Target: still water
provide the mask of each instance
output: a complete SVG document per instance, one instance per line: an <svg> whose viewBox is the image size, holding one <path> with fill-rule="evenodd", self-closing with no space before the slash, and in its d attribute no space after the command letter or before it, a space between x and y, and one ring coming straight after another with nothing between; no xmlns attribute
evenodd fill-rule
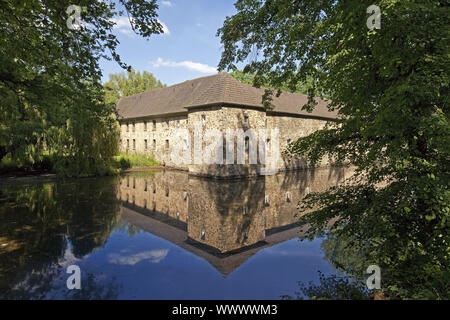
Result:
<svg viewBox="0 0 450 320"><path fill-rule="evenodd" d="M343 169L328 168L236 181L219 181L193 177L184 172L166 171L137 172L115 177L62 181L35 179L0 181L0 299L276 299L285 294L292 295L298 288L298 282L318 281L318 270L326 274L336 273L327 257L326 240L300 241L303 230L295 223L298 218L297 203L309 192L321 191L342 181L348 175ZM66 268L75 264L81 268L81 290L68 290L66 283L68 276Z"/></svg>

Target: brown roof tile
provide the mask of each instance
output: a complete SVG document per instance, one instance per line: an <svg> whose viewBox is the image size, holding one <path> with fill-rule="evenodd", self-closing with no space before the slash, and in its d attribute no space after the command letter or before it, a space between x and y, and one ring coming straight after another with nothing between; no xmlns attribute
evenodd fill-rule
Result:
<svg viewBox="0 0 450 320"><path fill-rule="evenodd" d="M182 113L186 113L189 108L220 104L262 108L262 96L264 92L265 88L256 88L248 84L241 83L227 73L220 73L215 75L194 79L168 87L145 92L131 96L121 98L117 105L119 116L124 119L131 118L137 118ZM302 94L284 92L278 97L274 97L272 103L274 108L271 112L297 115L312 116L331 119L336 119L336 112L328 112L327 103L323 100L317 99L318 104L312 114L300 109L307 101L307 96Z"/></svg>

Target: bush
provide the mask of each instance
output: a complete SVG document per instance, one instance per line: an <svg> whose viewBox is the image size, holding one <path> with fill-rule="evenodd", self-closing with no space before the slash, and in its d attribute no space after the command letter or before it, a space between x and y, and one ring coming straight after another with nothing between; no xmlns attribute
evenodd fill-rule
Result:
<svg viewBox="0 0 450 320"><path fill-rule="evenodd" d="M129 160L123 157L121 157L119 162L120 168L125 169L127 169L131 167L131 164Z"/></svg>

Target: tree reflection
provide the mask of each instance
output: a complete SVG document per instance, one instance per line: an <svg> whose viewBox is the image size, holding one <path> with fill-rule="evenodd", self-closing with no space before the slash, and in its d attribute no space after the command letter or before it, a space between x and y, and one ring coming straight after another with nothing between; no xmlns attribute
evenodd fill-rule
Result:
<svg viewBox="0 0 450 320"><path fill-rule="evenodd" d="M354 281L345 276L334 274L326 276L321 272L319 270L319 285L311 281L307 283L299 282L299 291L295 293L297 299L302 300L306 298L314 300L365 300L369 298L369 293L366 287L359 281ZM294 297L286 295L281 298L287 301L295 298Z"/></svg>
<svg viewBox="0 0 450 320"><path fill-rule="evenodd" d="M67 264L67 250L71 251L75 258L81 258L91 253L102 246L120 219L120 204L116 197L117 178L94 179L82 180L76 182L18 185L2 186L1 200L4 204L0 208L0 298L25 299L31 298L36 299L43 298L51 288L51 281L65 270L61 270L61 265Z"/></svg>

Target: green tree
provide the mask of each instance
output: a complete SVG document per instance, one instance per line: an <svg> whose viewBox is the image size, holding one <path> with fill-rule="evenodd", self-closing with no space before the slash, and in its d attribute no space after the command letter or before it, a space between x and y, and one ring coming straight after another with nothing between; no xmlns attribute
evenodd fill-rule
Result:
<svg viewBox="0 0 450 320"><path fill-rule="evenodd" d="M229 73L237 80L242 83L254 85L256 83L257 86L269 87L270 83L266 81L262 81L262 83L258 83L258 80L255 80L256 74L250 74L238 69L236 69ZM309 89L311 88L311 83L313 81L309 78L304 82L300 83L293 89L289 87L285 84L280 87L280 90L288 92L290 91L305 94L307 94Z"/></svg>
<svg viewBox="0 0 450 320"><path fill-rule="evenodd" d="M67 0L58 1L0 0L0 161L6 156L10 157L19 164L36 162L41 158L44 150L51 148L57 159L56 168L58 172L67 175L97 174L106 172L110 167L112 157L117 151L117 126L114 119L114 106L105 104L99 59L103 58L116 61L123 68L131 70L120 58L116 50L119 43L113 31L115 17L128 16L136 33L144 37L154 34L162 33L162 27L157 18L157 1L133 0L105 1L89 0L71 1Z"/></svg>
<svg viewBox="0 0 450 320"><path fill-rule="evenodd" d="M301 208L315 208L314 213L302 216L301 223L310 223L309 236L313 237L327 230L335 237L351 238L367 261L381 266L384 292L392 297L409 298L449 298L450 211L449 170L450 149L449 102L449 53L450 13L448 1L430 0L400 0L350 1L238 0L235 5L238 12L226 20L218 32L224 47L219 69L235 69L235 63L246 62L245 71L256 75L278 90L286 83L291 89L308 78L315 79L309 92L310 97L326 94L330 102L329 109L338 111L338 120L328 124L325 128L295 142L289 150L294 154L306 157L312 166L326 155L338 163L348 162L357 168L354 178L340 188L333 188L321 194L311 194L301 204ZM369 30L366 23L370 16L367 12L369 5L378 5L381 11L381 29ZM302 107L308 110L314 108L313 100L309 98L309 103ZM336 222L330 227L329 220Z"/></svg>
<svg viewBox="0 0 450 320"><path fill-rule="evenodd" d="M156 89L166 87L166 85L162 83L154 77L152 73L145 71L142 74L133 70L126 73L114 74L109 75L109 81L104 84L105 94L105 99L106 103L111 103L115 105L121 97L133 95L139 93Z"/></svg>

